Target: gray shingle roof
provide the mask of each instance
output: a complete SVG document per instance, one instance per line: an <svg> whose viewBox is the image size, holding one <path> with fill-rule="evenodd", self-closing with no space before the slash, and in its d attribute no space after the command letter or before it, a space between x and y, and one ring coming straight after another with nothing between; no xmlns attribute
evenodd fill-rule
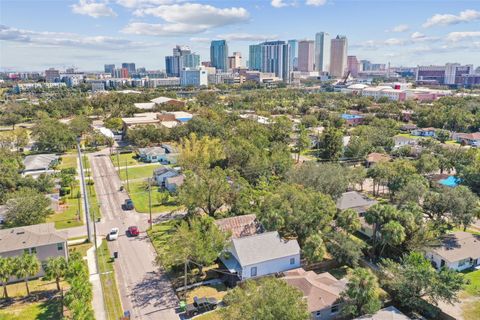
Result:
<svg viewBox="0 0 480 320"><path fill-rule="evenodd" d="M36 225L4 229L0 230L0 253L13 251L53 244L67 242L67 237L66 233L57 231L54 226L54 223L45 223Z"/></svg>
<svg viewBox="0 0 480 320"><path fill-rule="evenodd" d="M139 153L140 155L151 156L161 155L165 154L165 149L161 147L151 147L147 148L141 148L139 149Z"/></svg>
<svg viewBox="0 0 480 320"><path fill-rule="evenodd" d="M26 156L23 162L25 167L24 171L29 171L44 170L49 169L50 165L51 167L52 162L56 161L59 157L57 155L53 154L35 154L37 155L32 155Z"/></svg>
<svg viewBox="0 0 480 320"><path fill-rule="evenodd" d="M236 254L241 265L246 266L262 262L299 254L300 252L300 248L296 240L285 240L281 239L277 231L273 231L240 238L236 238L232 239L232 249Z"/></svg>
<svg viewBox="0 0 480 320"><path fill-rule="evenodd" d="M440 256L444 259L450 262L455 262L463 259L480 257L480 236L467 232L459 231L444 235L441 239L440 238L441 242L440 246L434 247L431 250Z"/></svg>
<svg viewBox="0 0 480 320"><path fill-rule="evenodd" d="M341 210L352 209L356 209L360 208L365 210L369 207L377 203L377 201L370 199L364 195L358 192L353 191L343 193L336 203L337 209Z"/></svg>
<svg viewBox="0 0 480 320"><path fill-rule="evenodd" d="M405 315L393 306L390 306L385 308L381 309L374 314L372 315L368 315L362 316L358 318L355 318L355 320L410 320L410 318Z"/></svg>

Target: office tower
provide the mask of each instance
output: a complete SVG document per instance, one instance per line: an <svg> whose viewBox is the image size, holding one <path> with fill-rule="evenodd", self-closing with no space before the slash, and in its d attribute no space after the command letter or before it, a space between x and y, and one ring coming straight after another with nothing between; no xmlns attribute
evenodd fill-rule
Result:
<svg viewBox="0 0 480 320"><path fill-rule="evenodd" d="M135 63L122 63L122 68L123 68L127 69L129 74L135 73L136 71Z"/></svg>
<svg viewBox="0 0 480 320"><path fill-rule="evenodd" d="M298 71L306 72L310 72L314 71L314 41L310 40L300 40L302 41L298 41Z"/></svg>
<svg viewBox="0 0 480 320"><path fill-rule="evenodd" d="M200 56L197 54L193 53L189 53L189 54L182 55L180 61L180 67L183 68L198 68L200 65Z"/></svg>
<svg viewBox="0 0 480 320"><path fill-rule="evenodd" d="M330 47L331 43L329 34L325 32L316 33L315 40L315 70L324 73L330 72Z"/></svg>
<svg viewBox="0 0 480 320"><path fill-rule="evenodd" d="M255 70L260 71L262 67L261 57L262 57L261 49L261 45L259 44L257 45L250 45L249 48L249 62L248 66L250 70Z"/></svg>
<svg viewBox="0 0 480 320"><path fill-rule="evenodd" d="M270 41L259 44L261 45L261 62L262 66L261 71L275 73L275 76L282 78L286 82L290 82L291 73L291 69L289 55L289 45L283 41Z"/></svg>
<svg viewBox="0 0 480 320"><path fill-rule="evenodd" d="M241 67L242 65L242 57L240 52L233 52L233 56L229 56L228 59L228 65L229 69L236 69Z"/></svg>
<svg viewBox="0 0 480 320"><path fill-rule="evenodd" d="M104 71L105 73L109 73L113 76L115 68L115 64L105 64L104 67Z"/></svg>
<svg viewBox="0 0 480 320"><path fill-rule="evenodd" d="M210 56L211 66L216 68L218 70L222 70L220 71L226 72L228 68L228 46L226 40L215 40L211 42L210 51Z"/></svg>
<svg viewBox="0 0 480 320"><path fill-rule="evenodd" d="M58 80L60 80L60 75L59 70L52 68L47 69L49 70L45 70L45 76L46 82L54 82Z"/></svg>
<svg viewBox="0 0 480 320"><path fill-rule="evenodd" d="M298 69L298 41L296 40L288 40L288 43L290 47L289 58L290 56L290 65L293 71L299 70Z"/></svg>
<svg viewBox="0 0 480 320"><path fill-rule="evenodd" d="M167 76L172 77L180 77L180 71L184 68L197 68L200 64L200 56L194 53L192 53L190 47L177 45L173 50L173 55L165 57L166 70Z"/></svg>
<svg viewBox="0 0 480 320"><path fill-rule="evenodd" d="M122 67L120 73L120 77L123 78L129 78L129 72L128 68Z"/></svg>
<svg viewBox="0 0 480 320"><path fill-rule="evenodd" d="M331 44L330 67L330 76L340 78L344 76L347 69L347 49L348 45L347 38L344 36L337 35L337 37L331 40Z"/></svg>
<svg viewBox="0 0 480 320"><path fill-rule="evenodd" d="M178 77L179 75L179 58L176 56L165 56L165 59L166 73L168 77Z"/></svg>
<svg viewBox="0 0 480 320"><path fill-rule="evenodd" d="M353 76L351 77L356 77L358 76L359 68L359 61L358 61L356 56L348 56L347 59L347 68L350 73Z"/></svg>
<svg viewBox="0 0 480 320"><path fill-rule="evenodd" d="M200 67L202 68L194 69L194 70L187 68L181 70L180 75L180 82L181 86L204 86L208 85L208 74L204 67Z"/></svg>

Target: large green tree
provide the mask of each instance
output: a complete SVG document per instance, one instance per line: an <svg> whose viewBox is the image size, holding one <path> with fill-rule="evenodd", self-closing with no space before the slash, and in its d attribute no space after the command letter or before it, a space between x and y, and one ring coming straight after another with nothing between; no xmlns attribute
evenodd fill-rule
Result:
<svg viewBox="0 0 480 320"><path fill-rule="evenodd" d="M5 222L7 226L12 227L24 226L37 224L45 222L47 216L52 213L50 206L50 200L45 195L38 192L36 189L24 188L9 194L6 204L6 211Z"/></svg>
<svg viewBox="0 0 480 320"><path fill-rule="evenodd" d="M341 310L342 314L351 317L355 317L367 314L374 314L381 308L381 301L379 297L379 286L377 278L369 269L361 268L359 267L352 270L351 274L349 274L346 289L341 293L344 303Z"/></svg>
<svg viewBox="0 0 480 320"><path fill-rule="evenodd" d="M68 265L66 260L64 257L58 256L60 257L52 257L48 258L44 268L45 268L46 278L49 279L54 279L56 283L57 289L59 291L61 290L60 285L61 280L64 278L67 273Z"/></svg>
<svg viewBox="0 0 480 320"><path fill-rule="evenodd" d="M342 156L344 147L343 144L343 132L339 129L332 126L328 126L323 132L321 138L320 145L322 152L322 158L335 161L339 159Z"/></svg>
<svg viewBox="0 0 480 320"><path fill-rule="evenodd" d="M307 309L307 305L302 293L297 289L289 285L284 280L269 277L263 278L257 281L253 280L249 280L233 289L223 298L226 305L220 312L222 319L229 320L258 319L293 320L305 320L309 319L310 315Z"/></svg>
<svg viewBox="0 0 480 320"><path fill-rule="evenodd" d="M48 152L63 152L75 145L76 139L75 133L69 127L69 126L54 119L48 118L41 118L32 129L32 134L35 140L35 149Z"/></svg>
<svg viewBox="0 0 480 320"><path fill-rule="evenodd" d="M0 282L2 282L3 290L3 294L4 298L8 299L9 298L7 288L7 283L10 278L14 275L14 262L13 258L7 257L0 257Z"/></svg>
<svg viewBox="0 0 480 320"><path fill-rule="evenodd" d="M27 293L28 296L30 296L30 291L28 283L30 277L35 276L40 270L40 262L35 254L24 253L23 255L14 258L14 272L15 276L19 279L23 279L25 282Z"/></svg>

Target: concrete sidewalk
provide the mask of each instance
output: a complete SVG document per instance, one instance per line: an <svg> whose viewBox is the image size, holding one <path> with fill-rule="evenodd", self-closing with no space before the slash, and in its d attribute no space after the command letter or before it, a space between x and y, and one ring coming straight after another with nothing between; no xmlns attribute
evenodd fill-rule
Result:
<svg viewBox="0 0 480 320"><path fill-rule="evenodd" d="M89 279L92 284L93 297L92 302L92 306L94 311L95 319L98 320L106 320L106 314L103 293L100 278L97 267L95 256L95 246L92 246L87 252L87 259L89 271ZM101 238L96 238L97 246L100 246L102 242Z"/></svg>

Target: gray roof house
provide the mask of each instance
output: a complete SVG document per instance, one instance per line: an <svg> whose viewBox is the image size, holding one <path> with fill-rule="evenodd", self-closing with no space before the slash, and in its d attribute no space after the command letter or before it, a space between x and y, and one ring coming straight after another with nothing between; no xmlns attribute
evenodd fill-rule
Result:
<svg viewBox="0 0 480 320"><path fill-rule="evenodd" d="M353 320L410 320L410 318L405 315L400 311L393 306L391 306L381 309L374 314L372 315L367 315L356 318Z"/></svg>
<svg viewBox="0 0 480 320"><path fill-rule="evenodd" d="M425 249L427 259L431 261L434 267L438 269L445 267L458 271L476 267L480 265L480 236L467 232L459 231L444 235L440 239L440 245L430 247Z"/></svg>
<svg viewBox="0 0 480 320"><path fill-rule="evenodd" d="M174 169L164 166L162 166L155 169L153 173L154 179L157 185L168 190L172 192L182 185L184 181L184 176L178 171Z"/></svg>
<svg viewBox="0 0 480 320"><path fill-rule="evenodd" d="M65 232L57 231L54 226L54 223L45 223L36 225L4 229L0 230L0 257L14 257L22 255L25 252L35 254L42 263L51 257L56 257L60 256L68 258L67 235ZM34 277L39 277L45 275L42 268L39 273Z"/></svg>
<svg viewBox="0 0 480 320"><path fill-rule="evenodd" d="M367 209L378 202L377 201L369 198L361 193L353 191L343 193L337 201L336 206L338 210L343 211L348 209L352 209L358 212L360 217L361 227L359 231L370 238L373 234L373 230L372 226L368 224L365 220L363 216Z"/></svg>
<svg viewBox="0 0 480 320"><path fill-rule="evenodd" d="M30 155L26 156L23 162L25 169L24 167L23 173L31 173L37 171L46 171L50 169L54 165L58 162L59 157L55 154L37 154L35 155Z"/></svg>
<svg viewBox="0 0 480 320"><path fill-rule="evenodd" d="M163 164L175 164L177 161L178 154L173 146L166 144L159 147L155 147L139 148L138 151L138 155L143 162L151 163L154 162L159 162Z"/></svg>
<svg viewBox="0 0 480 320"><path fill-rule="evenodd" d="M300 267L300 248L296 240L285 240L281 238L277 231L267 232L239 238L232 238L229 244L220 257L220 259L226 267L232 274L236 274L239 279L243 280L283 272Z"/></svg>

